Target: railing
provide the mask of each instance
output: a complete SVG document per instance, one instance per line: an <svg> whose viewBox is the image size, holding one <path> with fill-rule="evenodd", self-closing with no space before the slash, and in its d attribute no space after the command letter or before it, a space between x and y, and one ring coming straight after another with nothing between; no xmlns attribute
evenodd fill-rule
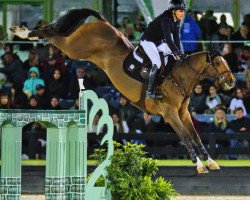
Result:
<svg viewBox="0 0 250 200"><path fill-rule="evenodd" d="M122 142L126 141L131 142L131 141L136 142L141 142L146 144L145 150L151 155L158 155L160 158L163 157L179 158L187 155L187 151L185 147L181 142L178 136L174 133L151 133L135 134L137 133L127 134L123 133L121 134L114 134L113 138L115 141ZM244 155L250 158L250 146L246 147L230 147L230 142L233 140L246 140L250 145L250 132L246 133L230 134L230 135L222 133L203 133L199 134L203 143L207 149L210 155L214 158L218 158L219 156L234 155ZM103 137L102 134L98 136L95 134L89 134L89 143L97 142L101 138ZM89 145L88 149L89 156L96 147Z"/></svg>

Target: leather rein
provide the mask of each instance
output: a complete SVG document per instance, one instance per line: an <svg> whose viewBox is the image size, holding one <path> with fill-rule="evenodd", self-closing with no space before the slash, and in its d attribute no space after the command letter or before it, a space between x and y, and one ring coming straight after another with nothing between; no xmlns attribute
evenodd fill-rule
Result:
<svg viewBox="0 0 250 200"><path fill-rule="evenodd" d="M177 66L177 71L179 75L180 79L180 85L172 78L171 73L168 77L167 75L167 80L169 80L172 84L176 86L177 88L181 93L184 98L184 101L190 97L192 92L192 90L188 93L185 89L185 87L184 82L179 69L180 67L180 65ZM208 64L204 67L204 71L203 72L200 76L199 80L201 80L208 77L207 74L207 70L209 66L215 67L214 64L213 58L217 57L213 55L208 54L210 53L209 52L205 52L207 53L207 57L206 60ZM218 81L219 84L225 80L227 74L232 72L229 70L227 70L222 72L217 76L215 78L216 83ZM191 70L195 73L195 77L196 76L199 74L189 63L187 58L186 63Z"/></svg>

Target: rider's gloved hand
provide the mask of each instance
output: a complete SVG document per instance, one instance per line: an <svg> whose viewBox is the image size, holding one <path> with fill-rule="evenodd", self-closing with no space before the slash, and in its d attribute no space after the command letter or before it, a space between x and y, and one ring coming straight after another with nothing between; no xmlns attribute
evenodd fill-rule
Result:
<svg viewBox="0 0 250 200"><path fill-rule="evenodd" d="M185 60L188 56L189 55L184 54L180 54L179 56L181 61Z"/></svg>

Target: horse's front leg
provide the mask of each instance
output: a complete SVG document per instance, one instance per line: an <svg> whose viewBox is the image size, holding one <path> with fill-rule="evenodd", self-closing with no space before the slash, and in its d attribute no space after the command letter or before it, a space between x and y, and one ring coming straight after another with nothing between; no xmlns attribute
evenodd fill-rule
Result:
<svg viewBox="0 0 250 200"><path fill-rule="evenodd" d="M209 169L212 170L219 170L220 168L217 164L210 156L202 143L202 142L193 124L190 114L187 109L187 105L186 107L182 107L182 108L179 113L180 113L180 118L182 122L186 127L188 132L194 143L197 147L199 151L203 156L203 160L206 161L207 161ZM202 167L198 169L199 166L197 164L197 171L200 170L202 171ZM200 173L205 173L203 172L202 172ZM184 104L183 106L185 106Z"/></svg>
<svg viewBox="0 0 250 200"><path fill-rule="evenodd" d="M169 107L163 111L162 114L163 117L165 122L170 124L175 131L179 137L184 143L188 151L188 153L193 163L197 163L197 156L194 149L192 145L190 136L188 134L186 129L182 123L179 117L178 112L177 110L170 107Z"/></svg>

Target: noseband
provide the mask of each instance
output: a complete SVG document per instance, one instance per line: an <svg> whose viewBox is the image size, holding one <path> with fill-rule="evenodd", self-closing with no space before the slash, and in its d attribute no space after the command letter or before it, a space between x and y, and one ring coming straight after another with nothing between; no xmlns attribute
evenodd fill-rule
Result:
<svg viewBox="0 0 250 200"><path fill-rule="evenodd" d="M204 73L202 73L202 78L206 78L208 77L207 75L207 71L210 66L213 66L211 67L216 68L213 60L214 60L215 57L220 56L222 55L216 51L217 52L214 52L211 56L209 52L207 52L206 59L206 60L208 63L208 64L205 68ZM219 83L219 84L223 82L225 79L227 75L233 73L229 70L225 70L225 71L219 73L215 78L215 82Z"/></svg>
<svg viewBox="0 0 250 200"><path fill-rule="evenodd" d="M206 52L206 59L207 65L205 66L203 71L202 74L199 73L196 68L192 67L189 62L187 58L186 63L196 76L200 74L200 75L199 79L208 78L207 71L210 66L216 69L216 67L214 61L213 61L216 56L222 56L216 53L215 55L214 52L211 56L209 53L210 52ZM177 66L177 70L180 76L180 87L176 82L171 76L171 75L166 78L179 89L181 93L184 98L184 100L189 98L192 92L192 91L188 93L184 88L185 88L183 80L180 73L179 66ZM226 70L222 72L221 72L215 77L215 81L220 84L221 83L226 79L226 76L230 73L231 75L231 71L230 70Z"/></svg>

